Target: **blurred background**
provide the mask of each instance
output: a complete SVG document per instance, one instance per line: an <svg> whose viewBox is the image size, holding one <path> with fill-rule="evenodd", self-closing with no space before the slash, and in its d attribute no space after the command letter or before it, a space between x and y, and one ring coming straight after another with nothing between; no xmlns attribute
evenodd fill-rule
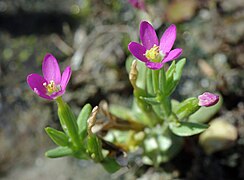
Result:
<svg viewBox="0 0 244 180"><path fill-rule="evenodd" d="M145 9L138 9L129 4L127 0L0 0L0 164L0 179L38 179L58 179L62 180L91 179L135 179L139 176L143 179L234 179L244 179L244 107L243 100L244 74L243 70L244 62L244 4L242 0L145 0ZM77 114L85 103L90 103L94 106L99 104L100 100L106 100L110 103L117 103L121 105L130 106L132 90L125 67L125 61L130 55L126 47L130 41L139 41L139 25L141 20L149 20L156 29L159 37L168 26L174 22L177 26L177 39L175 47L182 47L184 52L182 56L187 58L187 62L180 85L173 96L179 100L192 96L196 96L207 90L211 92L218 92L224 97L223 105L219 113L212 118L212 122L217 119L224 123L216 128L214 132L219 132L231 127L233 131L221 133L221 143L215 141L209 150L203 143L199 144L197 136L186 139L185 145L180 154L168 163L162 165L162 170L153 170L148 167L133 167L129 169L110 176L102 167L91 162L80 161L73 158L51 159L44 157L45 151L55 146L44 132L44 128L48 126L59 129L56 103L41 99L33 93L26 83L26 78L28 74L36 72L41 74L41 63L46 53L51 53L58 59L62 71L66 66L71 64L73 73L64 98Z"/></svg>

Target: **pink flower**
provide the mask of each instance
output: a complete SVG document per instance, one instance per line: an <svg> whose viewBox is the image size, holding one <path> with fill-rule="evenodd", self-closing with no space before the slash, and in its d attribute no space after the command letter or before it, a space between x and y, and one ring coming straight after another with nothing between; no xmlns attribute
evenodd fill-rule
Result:
<svg viewBox="0 0 244 180"><path fill-rule="evenodd" d="M219 98L219 96L208 92L207 92L203 93L204 94L198 96L199 101L198 105L200 106L204 106L207 107L215 105L217 102L218 104Z"/></svg>
<svg viewBox="0 0 244 180"><path fill-rule="evenodd" d="M128 48L131 53L138 59L146 64L147 67L154 70L161 69L165 63L173 60L177 58L181 55L182 51L182 49L178 48L171 50L173 46L174 42L176 38L176 26L173 24L168 28L166 30L163 34L159 42L158 38L154 29L151 24L145 21L143 21L140 25L140 38L142 42L142 45L136 42L133 42L129 43Z"/></svg>
<svg viewBox="0 0 244 180"><path fill-rule="evenodd" d="M128 1L133 7L141 10L145 10L145 5L144 0L128 0Z"/></svg>
<svg viewBox="0 0 244 180"><path fill-rule="evenodd" d="M38 74L31 74L27 76L27 82L28 84L35 93L39 96L45 99L52 100L64 94L67 85L71 76L72 71L71 70L70 66L66 67L61 77L60 69L58 63L56 59L53 55L49 54L45 54L47 55L45 56L42 64L42 68L43 76L42 76Z"/></svg>

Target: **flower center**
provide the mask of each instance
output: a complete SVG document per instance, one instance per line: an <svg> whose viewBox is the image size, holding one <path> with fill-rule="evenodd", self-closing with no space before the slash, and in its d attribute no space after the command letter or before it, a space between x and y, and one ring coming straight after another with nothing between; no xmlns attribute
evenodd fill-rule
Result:
<svg viewBox="0 0 244 180"><path fill-rule="evenodd" d="M47 85L46 81L44 84L43 82L43 86L46 88L48 95L50 95L55 92L59 92L60 90L60 85L56 85L54 81L52 79Z"/></svg>
<svg viewBox="0 0 244 180"><path fill-rule="evenodd" d="M144 55L146 58L153 62L159 62L163 59L165 55L160 51L159 50L159 46L158 46L154 44L154 45L150 50L146 50L146 53Z"/></svg>

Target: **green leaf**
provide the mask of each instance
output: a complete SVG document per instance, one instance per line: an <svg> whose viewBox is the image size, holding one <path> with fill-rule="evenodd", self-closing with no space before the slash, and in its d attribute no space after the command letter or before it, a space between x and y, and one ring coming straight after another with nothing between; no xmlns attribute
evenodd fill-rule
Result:
<svg viewBox="0 0 244 180"><path fill-rule="evenodd" d="M175 109L175 111L174 111L179 119L180 120L185 119L183 118L188 118L191 114L195 113L200 107L198 104L199 101L198 98L194 97L190 98L189 98L180 103Z"/></svg>
<svg viewBox="0 0 244 180"><path fill-rule="evenodd" d="M57 147L57 148L49 150L45 153L45 156L51 158L57 158L67 156L69 156L73 154L72 148L71 150L69 147Z"/></svg>
<svg viewBox="0 0 244 180"><path fill-rule="evenodd" d="M177 123L170 123L169 126L172 132L177 135L180 136L190 136L201 133L202 132L208 128L209 127L208 125L195 123L189 122L180 122L179 124Z"/></svg>
<svg viewBox="0 0 244 180"><path fill-rule="evenodd" d="M174 80L173 78L175 77L172 76L170 77L168 78L170 79L167 79L165 91L165 96L170 96L172 94L175 89L177 84Z"/></svg>
<svg viewBox="0 0 244 180"><path fill-rule="evenodd" d="M80 147L81 145L80 139L78 133L78 127L77 123L76 118L72 111L68 105L68 104L64 102L61 98L62 97L60 97L56 99L58 106L58 114L60 121L61 124L63 129L68 135L71 139L72 143L77 147Z"/></svg>
<svg viewBox="0 0 244 180"><path fill-rule="evenodd" d="M78 115L77 122L78 126L79 134L82 140L85 138L87 131L87 121L90 115L92 110L92 106L90 104L86 104L82 109L80 112L79 117Z"/></svg>
<svg viewBox="0 0 244 180"><path fill-rule="evenodd" d="M68 146L69 142L69 140L68 136L64 133L55 129L51 128L52 127L49 127L45 128L45 130L46 132L53 141L56 144L60 146Z"/></svg>
<svg viewBox="0 0 244 180"><path fill-rule="evenodd" d="M183 68L186 62L186 59L184 58L180 60L179 60L176 65L175 71L174 78L175 81L179 81L181 77Z"/></svg>
<svg viewBox="0 0 244 180"><path fill-rule="evenodd" d="M176 65L175 67L175 61L173 61L168 69L166 73L166 79L170 78L169 77L173 76L174 72L175 74L175 69Z"/></svg>
<svg viewBox="0 0 244 180"><path fill-rule="evenodd" d="M170 67L171 68L172 66L172 69L169 69L166 74L167 80L166 84L166 88L165 92L166 96L170 96L168 95L172 94L180 80L182 73L182 71L186 61L185 57L184 59L182 59L175 64L177 65L175 65L172 63Z"/></svg>
<svg viewBox="0 0 244 180"><path fill-rule="evenodd" d="M113 173L119 170L121 167L116 161L114 158L107 157L100 163L103 165L104 169L106 169L109 173Z"/></svg>
<svg viewBox="0 0 244 180"><path fill-rule="evenodd" d="M196 113L192 114L189 118L189 122L202 123L204 123L210 120L211 118L212 117L219 111L221 107L223 102L223 99L220 95L219 102L213 106L209 107L201 107Z"/></svg>

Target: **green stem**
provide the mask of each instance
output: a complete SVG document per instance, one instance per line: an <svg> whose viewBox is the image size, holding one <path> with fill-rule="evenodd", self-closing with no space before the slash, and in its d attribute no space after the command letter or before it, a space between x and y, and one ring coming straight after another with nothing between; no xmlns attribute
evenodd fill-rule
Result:
<svg viewBox="0 0 244 180"><path fill-rule="evenodd" d="M166 87L166 74L164 68L161 68L160 70L159 77L160 75L159 79L160 77L159 84L159 89L161 93L161 94L165 95Z"/></svg>
<svg viewBox="0 0 244 180"><path fill-rule="evenodd" d="M170 97L166 97L162 96L158 99L160 99L161 105L160 105L162 109L162 114L163 112L164 119L168 119L168 118L171 114L172 113L172 109L171 104Z"/></svg>
<svg viewBox="0 0 244 180"><path fill-rule="evenodd" d="M153 83L154 93L157 94L158 94L159 91L160 93L159 86L159 70L150 70L153 71L152 74Z"/></svg>

